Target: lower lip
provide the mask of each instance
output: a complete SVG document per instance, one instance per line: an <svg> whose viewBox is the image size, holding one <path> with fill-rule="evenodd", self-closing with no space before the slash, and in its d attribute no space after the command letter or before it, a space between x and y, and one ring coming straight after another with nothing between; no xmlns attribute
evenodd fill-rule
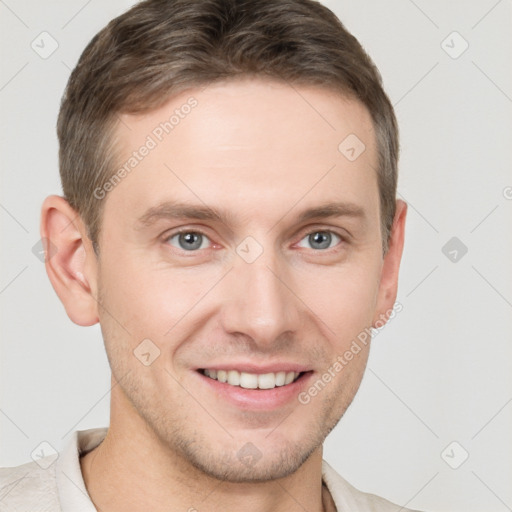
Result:
<svg viewBox="0 0 512 512"><path fill-rule="evenodd" d="M294 382L287 385L265 390L259 389L247 389L237 386L233 386L208 377L195 370L196 375L213 391L224 399L240 409L247 410L271 410L285 405L293 401L298 401L298 396L301 391L306 388L313 374L311 371L303 374Z"/></svg>

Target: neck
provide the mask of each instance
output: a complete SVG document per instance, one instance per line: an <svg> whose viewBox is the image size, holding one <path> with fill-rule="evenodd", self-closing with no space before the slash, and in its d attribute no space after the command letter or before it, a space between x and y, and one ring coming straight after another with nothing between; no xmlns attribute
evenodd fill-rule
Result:
<svg viewBox="0 0 512 512"><path fill-rule="evenodd" d="M219 480L208 475L196 468L169 447L163 445L141 417L132 410L133 414L126 414L128 403L116 408L112 401L110 426L104 441L96 448L81 458L80 462L85 485L96 508L104 512L133 512L145 509L155 511L181 510L190 512L206 510L213 512L242 509L248 512L281 512L302 511L318 512L334 510L332 499L326 488L322 486L322 447L317 448L299 469L286 477L267 481L237 483Z"/></svg>

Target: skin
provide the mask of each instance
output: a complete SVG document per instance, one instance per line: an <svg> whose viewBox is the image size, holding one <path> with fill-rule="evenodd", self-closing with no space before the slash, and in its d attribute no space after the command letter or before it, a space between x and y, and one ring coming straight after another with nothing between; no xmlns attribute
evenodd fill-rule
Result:
<svg viewBox="0 0 512 512"><path fill-rule="evenodd" d="M322 443L350 404L361 382L368 355L369 343L306 406L295 399L269 411L235 406L213 391L195 369L232 361L249 361L260 365L284 360L308 366L312 384L346 351L359 333L390 312L395 301L407 206L398 200L388 253L382 254L374 133L369 113L360 103L323 88L290 86L268 81L243 79L185 91L155 111L139 116L123 115L116 132L123 163L155 128L193 95L199 103L106 197L99 240L99 258L94 252L82 221L63 198L51 195L43 205L41 231L58 249L46 263L48 274L72 321L82 326L100 322L112 373L111 420L106 440L80 460L85 482L94 504L103 511L172 510L322 511L334 507L321 479ZM167 200L224 210L233 216L227 220L159 217L147 226L138 219ZM331 202L353 203L364 215L296 220L302 211ZM352 163L337 148L348 134L356 134L367 149ZM146 367L132 353L143 339L150 339L160 350L159 357ZM253 263L247 263L235 250L250 235L264 251ZM206 235L200 248L190 252L181 248L177 228ZM236 455L250 441L262 455L256 464L246 465ZM321 249L307 235L334 231L329 248Z"/></svg>

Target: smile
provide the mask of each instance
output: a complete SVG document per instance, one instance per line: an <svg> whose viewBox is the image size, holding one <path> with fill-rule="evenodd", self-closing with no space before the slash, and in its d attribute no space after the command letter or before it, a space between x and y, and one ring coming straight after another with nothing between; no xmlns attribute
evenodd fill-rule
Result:
<svg viewBox="0 0 512 512"><path fill-rule="evenodd" d="M200 373L214 380L234 386L246 389L271 389L288 385L296 381L304 372L300 373L294 372L287 372L283 371L274 373L256 374L244 372L240 372L236 370L219 370L201 369Z"/></svg>

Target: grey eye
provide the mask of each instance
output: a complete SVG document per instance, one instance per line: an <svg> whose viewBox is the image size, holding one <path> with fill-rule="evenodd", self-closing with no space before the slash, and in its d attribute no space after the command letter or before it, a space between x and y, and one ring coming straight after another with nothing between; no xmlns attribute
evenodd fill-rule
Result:
<svg viewBox="0 0 512 512"><path fill-rule="evenodd" d="M207 237L200 233L191 231L189 232L184 232L178 233L172 236L168 239L169 243L175 247L187 251L193 251L206 248L208 245L209 241Z"/></svg>
<svg viewBox="0 0 512 512"><path fill-rule="evenodd" d="M336 234L332 232L328 231L315 231L304 237L298 245L301 247L308 247L308 246L304 244L309 244L309 247L316 250L324 250L329 248L333 246L333 241L336 242L335 245L342 239Z"/></svg>

